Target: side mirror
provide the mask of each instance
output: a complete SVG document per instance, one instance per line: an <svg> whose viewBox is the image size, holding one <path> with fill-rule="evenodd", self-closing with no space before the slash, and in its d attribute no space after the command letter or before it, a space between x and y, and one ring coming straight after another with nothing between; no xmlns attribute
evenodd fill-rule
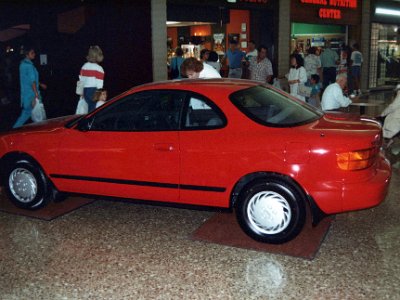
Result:
<svg viewBox="0 0 400 300"><path fill-rule="evenodd" d="M89 131L93 122L93 119L91 118L84 118L80 120L76 128L80 131L82 132L86 132Z"/></svg>

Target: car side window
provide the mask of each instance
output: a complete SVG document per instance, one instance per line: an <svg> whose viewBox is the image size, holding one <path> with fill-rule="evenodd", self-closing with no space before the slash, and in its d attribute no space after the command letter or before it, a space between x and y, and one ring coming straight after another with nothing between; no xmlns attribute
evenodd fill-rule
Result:
<svg viewBox="0 0 400 300"><path fill-rule="evenodd" d="M177 91L167 91L149 91L141 92L129 95L104 108L94 115L92 125L90 130L103 131L158 131L179 130L180 115L186 94L185 92Z"/></svg>
<svg viewBox="0 0 400 300"><path fill-rule="evenodd" d="M193 130L202 129L206 129L221 128L226 125L226 119L218 107L210 101L205 99L198 95L190 95L189 98L188 105L184 119L184 128Z"/></svg>

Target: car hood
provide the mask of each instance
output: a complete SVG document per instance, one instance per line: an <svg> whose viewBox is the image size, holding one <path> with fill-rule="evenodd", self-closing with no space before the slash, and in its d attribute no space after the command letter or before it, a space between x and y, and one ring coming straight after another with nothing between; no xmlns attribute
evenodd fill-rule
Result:
<svg viewBox="0 0 400 300"><path fill-rule="evenodd" d="M30 132L35 131L52 130L63 127L69 122L80 117L79 115L68 115L70 116L65 116L46 120L41 122L29 124L26 125L16 129L14 129L10 132L16 132L14 133L21 132Z"/></svg>

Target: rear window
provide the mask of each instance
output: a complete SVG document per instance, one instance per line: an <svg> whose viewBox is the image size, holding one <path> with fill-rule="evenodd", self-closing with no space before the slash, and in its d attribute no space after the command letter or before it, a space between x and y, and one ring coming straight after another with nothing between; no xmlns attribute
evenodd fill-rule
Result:
<svg viewBox="0 0 400 300"><path fill-rule="evenodd" d="M322 112L305 103L291 99L286 95L265 86L257 86L247 89L238 91L230 95L230 99L235 106L247 116L256 122L265 125L275 127L289 127L296 126L312 122L320 118L323 114Z"/></svg>

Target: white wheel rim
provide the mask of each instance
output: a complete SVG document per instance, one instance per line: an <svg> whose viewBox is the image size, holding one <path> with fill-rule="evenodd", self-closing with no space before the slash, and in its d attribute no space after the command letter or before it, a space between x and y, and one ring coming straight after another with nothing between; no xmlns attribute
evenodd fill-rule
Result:
<svg viewBox="0 0 400 300"><path fill-rule="evenodd" d="M28 203L32 201L36 197L37 193L37 182L34 175L26 169L22 168L18 168L13 170L9 177L9 187L12 194L17 200L23 203Z"/></svg>
<svg viewBox="0 0 400 300"><path fill-rule="evenodd" d="M247 207L247 215L251 226L254 231L258 233L269 234L278 234L287 228L290 222L292 215L290 206L288 202L281 194L271 191L263 191L256 194L249 200L249 204Z"/></svg>

